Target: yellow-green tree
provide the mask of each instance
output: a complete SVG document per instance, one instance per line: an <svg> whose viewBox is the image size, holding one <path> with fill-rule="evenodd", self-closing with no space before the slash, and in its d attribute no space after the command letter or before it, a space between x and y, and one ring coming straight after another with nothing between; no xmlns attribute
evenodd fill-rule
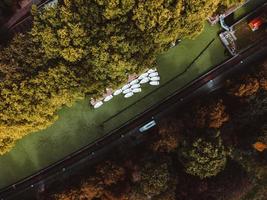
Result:
<svg viewBox="0 0 267 200"><path fill-rule="evenodd" d="M0 118L0 141L1 143L0 154L5 153L10 147L10 143L26 135L26 134L46 128L54 122L57 118L56 111L64 105L72 103L77 98L82 96L82 93L79 93L78 85L78 81L71 71L63 65L61 64L46 71L39 72L36 76L20 81L11 79L0 82L0 111L1 109ZM7 149L4 149L6 145Z"/></svg>
<svg viewBox="0 0 267 200"><path fill-rule="evenodd" d="M224 169L227 161L228 152L222 143L222 141L220 138L216 138L213 140L208 140L201 138L199 138L194 141L185 145L180 151L180 159L185 167L185 171L189 174L200 177L201 179L217 175L221 171Z"/></svg>

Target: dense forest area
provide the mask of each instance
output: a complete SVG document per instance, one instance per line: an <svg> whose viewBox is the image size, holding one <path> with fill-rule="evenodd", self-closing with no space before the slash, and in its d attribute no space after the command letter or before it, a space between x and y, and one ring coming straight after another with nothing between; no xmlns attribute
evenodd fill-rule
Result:
<svg viewBox="0 0 267 200"><path fill-rule="evenodd" d="M109 1L97 0L65 0L56 6L51 6L39 12L35 5L32 10L34 17L33 27L31 31L25 34L19 34L6 46L1 46L0 55L0 155L10 151L16 140L20 139L30 133L45 129L57 120L57 112L63 105L70 105L75 101L89 95L93 97L97 97L104 93L107 87L115 89L125 82L129 74L142 72L148 68L155 67L157 56L169 48L170 44L178 39L197 36L203 29L205 20L220 8L229 6L243 0L191 0L187 1L177 0L127 0L123 1L113 0ZM2 8L6 5L1 2ZM2 1L6 2L17 2L15 1Z"/></svg>
<svg viewBox="0 0 267 200"><path fill-rule="evenodd" d="M96 167L84 169L76 176L63 181L54 188L50 188L50 194L46 194L45 199L72 200L84 199L89 200L146 200L150 199L157 200L266 200L267 192L267 62L252 66L244 72L237 74L226 81L223 88L209 95L189 103L182 109L174 111L173 115L161 120L156 128L149 133L146 142L130 150L118 148L110 159L99 163Z"/></svg>

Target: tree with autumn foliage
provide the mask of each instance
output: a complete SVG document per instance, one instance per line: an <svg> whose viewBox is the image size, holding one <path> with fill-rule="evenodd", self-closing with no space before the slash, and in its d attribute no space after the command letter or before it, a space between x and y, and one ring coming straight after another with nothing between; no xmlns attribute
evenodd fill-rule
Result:
<svg viewBox="0 0 267 200"><path fill-rule="evenodd" d="M259 80L260 86L262 89L267 91L267 61L266 61L260 66L260 70L258 74L258 78Z"/></svg>
<svg viewBox="0 0 267 200"><path fill-rule="evenodd" d="M263 128L261 129L261 133L259 137L257 138L255 144L254 142L253 146L257 151L262 152L265 150L267 150L267 124L264 124Z"/></svg>
<svg viewBox="0 0 267 200"><path fill-rule="evenodd" d="M260 90L267 90L267 62L263 62L263 63L257 66L251 70L251 68L249 74L244 75L240 77L238 77L238 81L233 80L232 82L231 80L228 88L228 92L231 96L243 98L248 97L254 95Z"/></svg>
<svg viewBox="0 0 267 200"><path fill-rule="evenodd" d="M248 75L248 76L242 78L242 82L239 84L235 84L233 88L231 90L230 88L229 94L238 97L245 97L250 96L254 94L259 91L260 85L260 84L257 78L252 77Z"/></svg>
<svg viewBox="0 0 267 200"><path fill-rule="evenodd" d="M183 124L180 120L176 120L176 119L171 118L169 119L165 119L160 121L159 126L157 133L157 137L158 136L155 141L151 144L151 149L156 152L170 152L175 151L181 141L181 133L183 130Z"/></svg>
<svg viewBox="0 0 267 200"><path fill-rule="evenodd" d="M229 120L229 116L226 112L226 108L221 99L220 100L211 102L210 104L201 105L197 106L195 117L195 121L194 119L197 128L220 128L223 124Z"/></svg>
<svg viewBox="0 0 267 200"><path fill-rule="evenodd" d="M120 182L118 181L123 181L125 178L125 172L124 168L113 162L109 161L108 161L103 164L97 166L97 174L99 174L99 176L103 178L103 183L108 186Z"/></svg>
<svg viewBox="0 0 267 200"><path fill-rule="evenodd" d="M141 177L139 183L138 181L137 189L147 198L153 198L164 192L168 189L168 184L171 179L168 168L168 164L167 163L155 162L147 162L141 167L140 172Z"/></svg>

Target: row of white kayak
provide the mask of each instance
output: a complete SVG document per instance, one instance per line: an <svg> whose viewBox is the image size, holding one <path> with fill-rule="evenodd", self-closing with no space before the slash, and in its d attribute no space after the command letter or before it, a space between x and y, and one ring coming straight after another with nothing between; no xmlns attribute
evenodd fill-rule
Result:
<svg viewBox="0 0 267 200"><path fill-rule="evenodd" d="M139 93L142 91L141 86L143 84L148 83L153 86L158 86L160 83L160 77L156 69L150 69L145 73L141 74L138 78L133 80L121 88L117 90L111 95L106 96L103 100L104 101L98 101L94 106L94 108L98 108L102 106L104 102L108 102L109 101L115 96L122 94L124 95L124 98L129 98L133 96L134 94Z"/></svg>

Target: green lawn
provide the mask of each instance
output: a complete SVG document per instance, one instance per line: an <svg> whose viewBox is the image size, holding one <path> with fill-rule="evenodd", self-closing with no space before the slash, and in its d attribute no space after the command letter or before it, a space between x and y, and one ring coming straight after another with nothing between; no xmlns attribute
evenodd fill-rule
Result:
<svg viewBox="0 0 267 200"><path fill-rule="evenodd" d="M60 118L55 124L43 131L29 135L18 142L16 146L12 151L5 155L0 157L0 189L30 175L73 152L101 137L107 133L156 103L160 101L178 89L221 62L227 58L224 54L224 48L217 36L219 29L218 25L213 27L206 25L205 30L201 35L194 40L184 40L177 46L158 58L159 67L158 68L161 78L161 86L156 87L147 85L143 87L143 92L132 97L126 100L121 96L114 97L114 99L95 110L90 108L88 99L78 102L70 108L63 108L59 113ZM165 85L165 83L186 69L188 66L203 50L215 37L215 39L208 48L190 68L187 72Z"/></svg>

